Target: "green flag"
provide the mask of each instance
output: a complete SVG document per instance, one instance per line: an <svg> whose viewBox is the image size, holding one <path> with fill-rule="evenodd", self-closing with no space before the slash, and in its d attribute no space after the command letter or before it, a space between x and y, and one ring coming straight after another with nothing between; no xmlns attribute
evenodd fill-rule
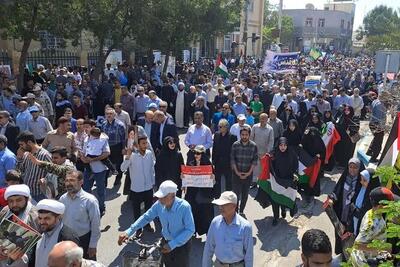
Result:
<svg viewBox="0 0 400 267"><path fill-rule="evenodd" d="M309 55L312 59L316 60L322 56L322 55L321 51L316 48L312 48L309 53Z"/></svg>

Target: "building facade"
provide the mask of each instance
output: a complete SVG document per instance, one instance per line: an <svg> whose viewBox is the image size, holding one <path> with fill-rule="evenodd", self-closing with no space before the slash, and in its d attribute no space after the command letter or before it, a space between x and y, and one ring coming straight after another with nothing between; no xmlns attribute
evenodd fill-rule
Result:
<svg viewBox="0 0 400 267"><path fill-rule="evenodd" d="M326 50L337 50L345 52L349 51L352 45L352 38L354 18L355 8L355 4L351 3L339 3L337 4L325 4L324 9L322 10L315 9L312 5L308 4L305 9L289 9L283 10L283 14L292 17L294 26L293 38L288 45L292 51L308 51L313 47L317 47Z"/></svg>
<svg viewBox="0 0 400 267"><path fill-rule="evenodd" d="M242 55L260 57L262 56L262 35L264 8L264 0L246 0L247 8L245 5L240 14L240 23L232 32L220 35L215 38L204 39L193 44L191 48L191 59L196 60L201 57L210 58L215 58L216 54L220 53L226 57L237 57L238 55ZM252 42L252 36L257 36L256 40Z"/></svg>

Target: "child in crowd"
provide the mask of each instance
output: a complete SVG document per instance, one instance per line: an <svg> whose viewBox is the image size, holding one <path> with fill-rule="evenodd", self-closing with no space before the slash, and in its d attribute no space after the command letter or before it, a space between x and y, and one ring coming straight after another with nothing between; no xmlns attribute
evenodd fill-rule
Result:
<svg viewBox="0 0 400 267"><path fill-rule="evenodd" d="M106 143L108 139L100 138L101 134L101 130L99 128L95 127L90 130L90 137L86 147L86 157L92 158L96 158L102 154L102 148L104 147L105 141ZM111 173L115 172L115 168L109 158L107 158L100 161L111 171Z"/></svg>

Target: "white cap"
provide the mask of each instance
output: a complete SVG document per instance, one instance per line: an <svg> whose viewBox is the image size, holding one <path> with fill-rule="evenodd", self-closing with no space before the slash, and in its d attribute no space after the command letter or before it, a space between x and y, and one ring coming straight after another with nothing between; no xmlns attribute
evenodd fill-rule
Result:
<svg viewBox="0 0 400 267"><path fill-rule="evenodd" d="M239 114L237 117L238 122L240 120L245 120L246 118L244 114Z"/></svg>
<svg viewBox="0 0 400 267"><path fill-rule="evenodd" d="M212 201L212 203L221 206L221 205L230 204L237 204L237 196L234 192L230 191L224 191L219 198Z"/></svg>
<svg viewBox="0 0 400 267"><path fill-rule="evenodd" d="M172 181L171 180L167 180L162 183L161 184L157 192L153 194L155 195L154 196L158 198L162 198L166 196L171 193L176 193L178 189L176 184Z"/></svg>
<svg viewBox="0 0 400 267"><path fill-rule="evenodd" d="M10 185L6 190L4 196L6 200L10 197L13 196L19 195L20 196L30 197L30 190L28 186L24 184L19 184L17 185Z"/></svg>
<svg viewBox="0 0 400 267"><path fill-rule="evenodd" d="M65 205L62 203L56 200L50 199L44 199L38 202L36 207L38 211L43 210L49 211L60 215L64 214L65 209Z"/></svg>

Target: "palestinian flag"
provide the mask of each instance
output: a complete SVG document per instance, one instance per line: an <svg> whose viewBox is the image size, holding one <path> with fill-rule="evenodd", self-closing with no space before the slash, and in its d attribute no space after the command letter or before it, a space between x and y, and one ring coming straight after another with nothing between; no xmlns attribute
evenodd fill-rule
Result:
<svg viewBox="0 0 400 267"><path fill-rule="evenodd" d="M223 64L221 57L221 56L219 53L216 60L216 73L224 77L225 78L227 78L229 75L227 67Z"/></svg>
<svg viewBox="0 0 400 267"><path fill-rule="evenodd" d="M317 180L321 165L321 161L320 159L315 157L311 157L305 150L301 148L299 151L299 168L298 172L299 182L301 184L306 184L311 188L313 188Z"/></svg>
<svg viewBox="0 0 400 267"><path fill-rule="evenodd" d="M323 55L321 51L320 50L316 48L312 48L309 53L309 55L313 60L317 60Z"/></svg>
<svg viewBox="0 0 400 267"><path fill-rule="evenodd" d="M332 155L334 150L334 146L339 142L341 138L339 132L337 131L333 122L328 122L322 130L322 139L324 143L326 148L325 163L326 164L328 163L330 158Z"/></svg>
<svg viewBox="0 0 400 267"><path fill-rule="evenodd" d="M280 185L276 180L272 173L270 173L270 160L271 160L269 156L265 155L260 159L261 167L261 172L257 182L259 186L259 190L262 190L267 193L269 199L281 205L290 209L294 208L297 191L290 187L286 188Z"/></svg>

